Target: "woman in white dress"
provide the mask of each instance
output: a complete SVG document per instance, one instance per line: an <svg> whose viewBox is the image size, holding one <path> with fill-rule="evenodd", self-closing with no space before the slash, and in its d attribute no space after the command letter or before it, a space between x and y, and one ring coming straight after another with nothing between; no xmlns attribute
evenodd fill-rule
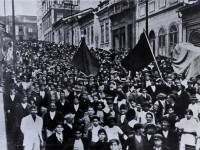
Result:
<svg viewBox="0 0 200 150"><path fill-rule="evenodd" d="M180 150L185 150L185 146L187 145L196 146L196 140L197 130L196 132L197 126L197 121L194 117L193 119L193 114L192 110L188 109L186 111L185 118L181 119L180 121L175 124L175 126L179 129L182 134L181 137L180 146Z"/></svg>

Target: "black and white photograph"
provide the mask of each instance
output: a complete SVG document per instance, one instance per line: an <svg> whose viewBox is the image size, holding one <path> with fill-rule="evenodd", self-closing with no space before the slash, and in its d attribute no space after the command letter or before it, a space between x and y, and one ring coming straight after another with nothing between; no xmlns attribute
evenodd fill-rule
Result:
<svg viewBox="0 0 200 150"><path fill-rule="evenodd" d="M200 0L0 0L0 150L200 150Z"/></svg>

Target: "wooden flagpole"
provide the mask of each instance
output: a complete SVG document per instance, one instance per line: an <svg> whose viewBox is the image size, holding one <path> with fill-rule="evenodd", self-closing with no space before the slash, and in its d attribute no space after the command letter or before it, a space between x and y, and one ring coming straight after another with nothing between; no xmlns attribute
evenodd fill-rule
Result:
<svg viewBox="0 0 200 150"><path fill-rule="evenodd" d="M146 38L151 51L153 57L156 64L156 66L157 68L161 78L165 84L167 84L164 80L160 70L156 59L153 53L153 51L150 44L145 31L144 29L144 33Z"/></svg>

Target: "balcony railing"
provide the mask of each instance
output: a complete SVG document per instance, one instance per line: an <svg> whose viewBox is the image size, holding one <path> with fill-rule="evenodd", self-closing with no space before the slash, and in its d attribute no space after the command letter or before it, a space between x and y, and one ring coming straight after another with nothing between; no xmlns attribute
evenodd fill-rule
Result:
<svg viewBox="0 0 200 150"><path fill-rule="evenodd" d="M122 12L129 9L133 9L134 5L134 4L135 3L130 0L113 0L110 2L114 2L115 3L110 3L109 12L109 16L113 16L114 15Z"/></svg>

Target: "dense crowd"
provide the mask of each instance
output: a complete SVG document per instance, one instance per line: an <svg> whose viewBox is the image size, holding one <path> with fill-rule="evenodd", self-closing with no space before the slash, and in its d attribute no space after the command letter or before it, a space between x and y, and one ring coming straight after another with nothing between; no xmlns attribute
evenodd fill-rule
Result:
<svg viewBox="0 0 200 150"><path fill-rule="evenodd" d="M121 65L120 61L125 57L126 53L122 53L122 50L113 50L107 51L100 49L90 49L99 62L100 66L99 73L95 76L86 76L70 64L77 49L78 48L68 45L58 45L54 43L22 41L17 43L16 58L13 65L12 48L12 43L9 43L7 48L8 52L5 56L3 77L4 83L4 101L6 118L7 130L15 146L14 150L18 148L26 150L38 150L42 149L49 150L136 150L182 150L188 148L194 148L199 149L200 123L200 107L198 103L200 99L200 76L193 77L189 80L184 80L184 77L173 72L171 65L171 59L161 56L156 57L157 62L162 73L161 78L154 62L150 63L147 67L140 71L132 72L126 71Z"/></svg>

